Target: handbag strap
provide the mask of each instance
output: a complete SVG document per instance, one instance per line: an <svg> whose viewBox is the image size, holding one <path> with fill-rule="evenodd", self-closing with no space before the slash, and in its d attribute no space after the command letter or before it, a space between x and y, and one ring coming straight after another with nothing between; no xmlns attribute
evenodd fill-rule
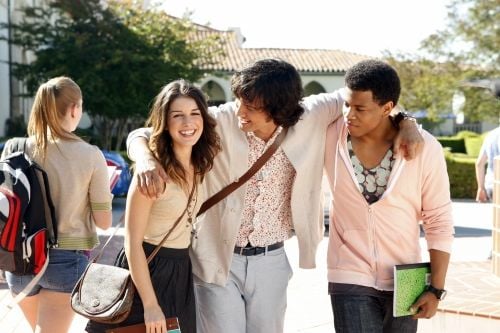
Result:
<svg viewBox="0 0 500 333"><path fill-rule="evenodd" d="M193 180L193 185L188 199L187 204L184 210L174 223L173 227L168 231L166 235L151 254L147 257L147 263L149 263L153 258L179 223L187 211L197 186L196 183L196 176ZM122 224L124 224L125 216L124 212L120 219L118 224L114 228L113 233L110 235L105 243L96 255L90 262L94 263L101 257L105 247L109 244L111 240L116 234Z"/></svg>
<svg viewBox="0 0 500 333"><path fill-rule="evenodd" d="M126 213L123 213L120 219L118 224L114 227L114 229L112 233L104 244L99 251L90 262L94 263L101 257L104 250L106 246L110 243L111 239L115 236L121 225L124 224L125 214Z"/></svg>
<svg viewBox="0 0 500 333"><path fill-rule="evenodd" d="M285 137L287 132L287 128L284 128L274 141L265 151L244 174L236 180L228 185L205 201L201 206L197 214L197 216L202 214L227 196L233 192L251 178L270 158L276 151L283 141Z"/></svg>

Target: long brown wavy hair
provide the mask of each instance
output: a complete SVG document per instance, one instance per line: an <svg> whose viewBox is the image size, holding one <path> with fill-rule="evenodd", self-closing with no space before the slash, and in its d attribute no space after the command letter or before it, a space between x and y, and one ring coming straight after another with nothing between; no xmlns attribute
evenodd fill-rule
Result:
<svg viewBox="0 0 500 333"><path fill-rule="evenodd" d="M173 150L172 138L167 130L168 126L167 122L172 102L179 97L187 97L193 99L201 113L203 120L203 131L200 138L193 147L191 157L191 161L194 167L196 178L201 182L204 176L213 166L213 161L216 154L221 150L220 139L215 130L216 123L214 119L209 115L207 102L204 93L198 88L186 80L181 79L172 82L163 87L159 94L155 98L149 116L146 122L146 126L152 127L152 133L149 143L149 148L165 169L167 174L172 181L181 186L187 186L187 174L180 162L177 160Z"/></svg>

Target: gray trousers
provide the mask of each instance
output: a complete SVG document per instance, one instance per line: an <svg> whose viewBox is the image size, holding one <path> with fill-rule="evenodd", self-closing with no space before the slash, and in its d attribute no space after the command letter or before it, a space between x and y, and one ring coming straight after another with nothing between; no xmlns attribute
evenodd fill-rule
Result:
<svg viewBox="0 0 500 333"><path fill-rule="evenodd" d="M283 333L285 312L287 303L287 289L288 283L293 273L283 247L265 254L253 256L244 256L234 253L228 280L224 287L203 282L195 276L195 290L197 306L197 333L229 332L234 333Z"/></svg>

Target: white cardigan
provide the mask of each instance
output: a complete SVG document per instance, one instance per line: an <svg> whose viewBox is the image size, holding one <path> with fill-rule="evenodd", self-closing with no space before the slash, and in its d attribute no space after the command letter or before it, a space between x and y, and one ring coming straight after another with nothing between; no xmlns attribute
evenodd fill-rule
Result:
<svg viewBox="0 0 500 333"><path fill-rule="evenodd" d="M296 175L292 190L291 200L293 228L298 239L299 249L299 267L304 268L316 268L315 260L317 247L324 234L321 184L322 178L326 132L328 125L342 115L343 102L340 92L310 96L303 100L305 111L298 123L289 129L281 147L296 171ZM194 274L203 281L224 286L227 281L238 231L240 227L246 188L245 184L197 219L198 237L192 240L191 256ZM209 110L217 121L216 129L221 138L222 152L216 156L213 169L206 175L203 187L206 199L246 172L248 168L248 142L245 133L239 129L235 103L231 102ZM127 144L134 138L140 136L145 137L148 133L144 128L130 133Z"/></svg>

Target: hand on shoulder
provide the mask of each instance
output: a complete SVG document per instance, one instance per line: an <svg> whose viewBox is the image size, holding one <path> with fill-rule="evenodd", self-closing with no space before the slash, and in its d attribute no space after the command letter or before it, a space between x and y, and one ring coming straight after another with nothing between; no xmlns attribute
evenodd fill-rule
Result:
<svg viewBox="0 0 500 333"><path fill-rule="evenodd" d="M164 192L166 184L168 177L164 169L160 164L154 157L150 156L146 156L136 162L135 169L135 175L138 187L140 192L144 195L150 198L157 198Z"/></svg>

